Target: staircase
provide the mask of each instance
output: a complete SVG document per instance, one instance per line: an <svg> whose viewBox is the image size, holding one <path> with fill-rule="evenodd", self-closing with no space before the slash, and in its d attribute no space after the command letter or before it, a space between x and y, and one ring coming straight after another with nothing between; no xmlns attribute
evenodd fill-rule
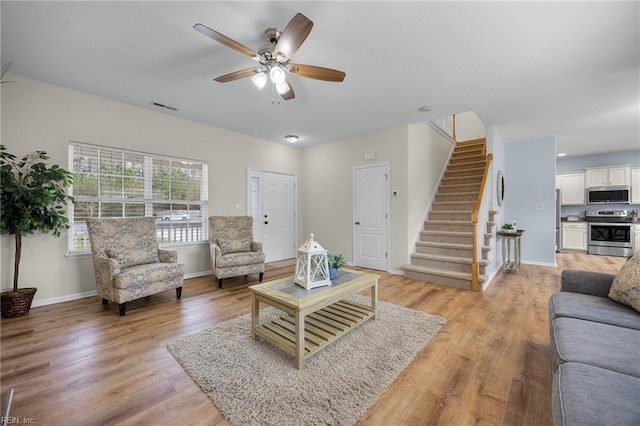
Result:
<svg viewBox="0 0 640 426"><path fill-rule="evenodd" d="M423 231L420 232L420 239L416 244L416 250L411 256L411 264L403 267L406 277L422 281L452 286L465 289L472 289L473 238L472 215L480 189L486 161L485 138L457 144L441 182ZM487 281L486 269L489 264L487 254L491 250L490 239L496 237L493 231L495 211L489 211L486 223L478 223L479 231L484 233L482 251L482 256L478 260L480 274L477 279L480 284Z"/></svg>

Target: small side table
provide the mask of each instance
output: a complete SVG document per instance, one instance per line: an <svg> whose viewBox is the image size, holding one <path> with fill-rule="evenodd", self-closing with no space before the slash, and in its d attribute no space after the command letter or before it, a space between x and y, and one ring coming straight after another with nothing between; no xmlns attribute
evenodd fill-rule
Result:
<svg viewBox="0 0 640 426"><path fill-rule="evenodd" d="M525 230L518 230L515 232L510 232L498 231L498 235L502 237L502 250L503 270L507 271L516 272L521 262L521 237ZM513 250L513 261L512 258L512 248Z"/></svg>

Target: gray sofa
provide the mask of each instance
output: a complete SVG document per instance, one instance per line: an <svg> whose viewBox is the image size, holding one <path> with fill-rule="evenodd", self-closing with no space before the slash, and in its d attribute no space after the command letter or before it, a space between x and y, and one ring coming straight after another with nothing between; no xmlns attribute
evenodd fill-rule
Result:
<svg viewBox="0 0 640 426"><path fill-rule="evenodd" d="M563 270L561 278L561 291L552 295L549 301L550 343L553 370L552 399L552 413L554 425L640 425L640 313L629 307L611 300L608 296L615 275L577 270Z"/></svg>

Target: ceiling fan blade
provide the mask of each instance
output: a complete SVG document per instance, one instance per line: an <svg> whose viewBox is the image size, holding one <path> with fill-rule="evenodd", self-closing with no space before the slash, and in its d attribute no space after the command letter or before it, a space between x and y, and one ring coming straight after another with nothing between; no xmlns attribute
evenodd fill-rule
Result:
<svg viewBox="0 0 640 426"><path fill-rule="evenodd" d="M294 98L295 98L295 93L292 85L288 78L285 80L289 88L289 89L287 92L280 94L283 99L286 100L290 100Z"/></svg>
<svg viewBox="0 0 640 426"><path fill-rule="evenodd" d="M273 54L276 59L278 54L284 55L284 59L278 61L283 62L290 58L298 49L306 39L313 26L313 22L301 13L297 13L286 26L275 47Z"/></svg>
<svg viewBox="0 0 640 426"><path fill-rule="evenodd" d="M234 72L224 75L218 77L213 80L222 83L233 81L243 78L249 77L254 75L260 68L250 68Z"/></svg>
<svg viewBox="0 0 640 426"><path fill-rule="evenodd" d="M344 72L337 70L318 66L299 64L290 64L288 67L288 71L293 74L302 77L333 82L342 82L346 76Z"/></svg>
<svg viewBox="0 0 640 426"><path fill-rule="evenodd" d="M197 31L214 40L242 54L250 57L254 59L260 58L259 56L255 51L228 37L202 24L198 23L192 27Z"/></svg>

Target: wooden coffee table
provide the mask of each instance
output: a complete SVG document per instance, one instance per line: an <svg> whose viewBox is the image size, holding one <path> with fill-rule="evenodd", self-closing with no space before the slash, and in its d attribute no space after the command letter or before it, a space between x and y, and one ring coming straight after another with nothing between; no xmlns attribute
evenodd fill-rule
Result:
<svg viewBox="0 0 640 426"><path fill-rule="evenodd" d="M281 279L256 285L250 286L252 301L252 321L251 332L254 341L259 335L296 358L296 367L302 370L306 358L316 353L341 336L371 318L377 319L378 279L380 275L343 268L339 272L338 278L332 281L332 285L307 290L293 282L293 277ZM268 322L260 323L260 301L288 313ZM371 288L371 305L365 305L344 299L363 290Z"/></svg>

